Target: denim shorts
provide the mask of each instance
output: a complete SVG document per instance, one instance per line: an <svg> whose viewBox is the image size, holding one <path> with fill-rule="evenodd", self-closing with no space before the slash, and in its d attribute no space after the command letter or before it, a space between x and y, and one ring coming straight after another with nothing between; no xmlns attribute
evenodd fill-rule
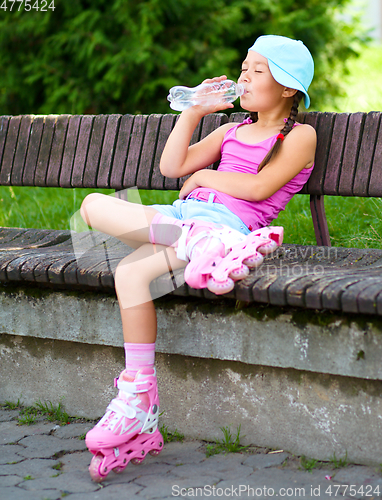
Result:
<svg viewBox="0 0 382 500"><path fill-rule="evenodd" d="M177 200L171 205L164 205L156 204L150 206L162 214L171 217L181 220L192 219L196 219L226 225L246 235L251 232L241 219L222 204L220 203L214 203L214 193L210 193L208 201L204 201L192 198L188 198L185 200Z"/></svg>

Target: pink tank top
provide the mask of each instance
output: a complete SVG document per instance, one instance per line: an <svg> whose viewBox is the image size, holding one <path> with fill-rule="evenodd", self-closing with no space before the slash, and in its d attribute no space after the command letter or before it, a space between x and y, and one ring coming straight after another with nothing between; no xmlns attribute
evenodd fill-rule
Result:
<svg viewBox="0 0 382 500"><path fill-rule="evenodd" d="M251 231L269 225L285 207L292 197L299 192L307 181L313 169L313 167L301 170L296 176L266 200L258 201L248 201L236 198L229 195L210 188L197 188L190 193L189 197L207 201L210 193L215 193L215 201L223 204L243 221ZM276 141L277 134L256 144L243 143L236 138L236 130L240 125L251 123L252 119L248 118L241 123L228 130L223 140L221 148L221 160L217 171L235 172L257 174L259 165Z"/></svg>

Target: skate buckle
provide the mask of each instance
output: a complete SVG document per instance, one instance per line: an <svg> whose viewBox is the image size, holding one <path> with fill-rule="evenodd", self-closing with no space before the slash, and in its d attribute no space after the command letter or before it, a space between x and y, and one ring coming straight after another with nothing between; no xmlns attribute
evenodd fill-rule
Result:
<svg viewBox="0 0 382 500"><path fill-rule="evenodd" d="M117 447L113 448L115 457L118 458L119 454L120 454L119 449L120 448Z"/></svg>

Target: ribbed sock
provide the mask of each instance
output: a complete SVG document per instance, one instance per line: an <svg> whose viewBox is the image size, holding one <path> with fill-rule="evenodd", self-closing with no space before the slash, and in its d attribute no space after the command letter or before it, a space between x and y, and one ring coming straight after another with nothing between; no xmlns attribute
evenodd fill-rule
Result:
<svg viewBox="0 0 382 500"><path fill-rule="evenodd" d="M126 365L126 369L129 375L135 377L137 371L144 367L148 367L153 368L155 360L155 343L140 344L138 343L124 343Z"/></svg>
<svg viewBox="0 0 382 500"><path fill-rule="evenodd" d="M182 232L182 228L183 222L175 218L166 216L158 212L154 216L150 226L149 239L151 243L162 244L168 246L175 246Z"/></svg>

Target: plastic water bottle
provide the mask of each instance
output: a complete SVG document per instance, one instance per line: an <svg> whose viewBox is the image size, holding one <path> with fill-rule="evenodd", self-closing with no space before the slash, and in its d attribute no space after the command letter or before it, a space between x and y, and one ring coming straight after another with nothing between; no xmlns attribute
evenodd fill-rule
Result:
<svg viewBox="0 0 382 500"><path fill-rule="evenodd" d="M170 89L169 94L167 98L170 102L170 106L173 110L182 111L192 106L197 105L207 106L223 102L227 103L231 103L246 92L244 85L235 83L234 81L226 80L221 82L203 83L193 88L182 86L176 86Z"/></svg>

